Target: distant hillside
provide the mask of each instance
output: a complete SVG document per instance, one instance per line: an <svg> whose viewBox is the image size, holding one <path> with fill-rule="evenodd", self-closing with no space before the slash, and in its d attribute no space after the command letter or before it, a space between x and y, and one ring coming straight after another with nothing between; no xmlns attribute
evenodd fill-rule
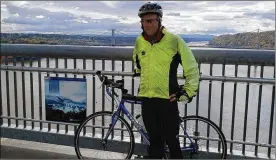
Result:
<svg viewBox="0 0 276 160"><path fill-rule="evenodd" d="M97 46L101 45L102 46L107 46L111 45L112 37L112 36L103 35L105 36L90 35L73 35L51 34L35 34L15 33L1 33L1 43L20 44L41 44L62 45L78 45ZM115 37L115 41L117 46L134 46L135 42L136 39L138 35L116 35ZM213 38L211 36L199 35L180 35L187 43L194 42L198 42L207 41L207 42Z"/></svg>
<svg viewBox="0 0 276 160"><path fill-rule="evenodd" d="M98 44L96 40L89 36L73 35L52 34L33 34L15 33L1 33L1 43L21 44L39 44L66 45L96 45Z"/></svg>
<svg viewBox="0 0 276 160"><path fill-rule="evenodd" d="M275 31L265 31L267 32L253 33L252 32L233 34L235 35L223 35L214 37L209 43L209 47L231 48L250 48L254 49L258 48L265 49L275 49Z"/></svg>
<svg viewBox="0 0 276 160"><path fill-rule="evenodd" d="M180 35L186 42L190 46L198 46L197 43L204 42L203 47L230 48L255 48L268 49L275 49L275 31L266 31L268 32L252 33L240 33L233 35L223 35L219 36L205 35L183 35L185 34ZM89 35L73 35L51 34L36 34L14 33L1 33L1 43L18 44L40 44L63 45L74 45L97 46L110 46L112 41L112 37L107 35L103 36ZM115 35L115 46L133 46L138 35ZM205 44L209 42L206 46Z"/></svg>

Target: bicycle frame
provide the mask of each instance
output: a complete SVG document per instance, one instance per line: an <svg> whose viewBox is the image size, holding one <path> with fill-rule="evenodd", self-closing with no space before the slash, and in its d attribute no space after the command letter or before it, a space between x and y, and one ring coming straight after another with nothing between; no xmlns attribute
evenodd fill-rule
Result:
<svg viewBox="0 0 276 160"><path fill-rule="evenodd" d="M143 128L137 121L129 112L126 108L124 104L125 102L133 104L136 102L130 100L121 99L119 104L114 111L112 117L112 124L111 122L110 127L104 139L108 139L107 138L110 134L118 119L118 116L119 118L121 112L126 115L131 122L132 123L133 123L135 127L139 132L144 139L147 144L149 145L149 138L146 132ZM106 91L109 96L112 97L112 95L109 88L107 87L106 86ZM141 104L141 102L137 102L136 103ZM117 101L119 101L118 98Z"/></svg>
<svg viewBox="0 0 276 160"><path fill-rule="evenodd" d="M118 106L117 106L113 112L111 125L110 123L110 127L107 133L104 138L104 140L107 140L108 137L112 131L119 117L121 112L126 115L131 122L132 123L133 123L135 127L144 139L147 145L149 145L150 144L149 139L149 137L147 133L143 128L137 121L129 112L126 108L124 104L126 101L126 103L135 104L142 104L142 102L137 102L123 99L119 100L119 98L115 99L118 101L120 101ZM190 142L190 146L188 147L181 147L181 150L184 151L189 151L196 152L197 148L196 149L196 144L192 141L190 137L187 133L183 125L181 123L181 128L183 129L184 133L184 135L188 138ZM110 91L109 87L106 87L106 93L111 97L112 97L112 93ZM168 151L167 147L166 150L167 151Z"/></svg>

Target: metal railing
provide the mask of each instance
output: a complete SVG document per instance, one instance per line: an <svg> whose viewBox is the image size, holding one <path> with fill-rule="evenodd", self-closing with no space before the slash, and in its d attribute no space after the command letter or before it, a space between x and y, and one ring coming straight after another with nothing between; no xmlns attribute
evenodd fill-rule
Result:
<svg viewBox="0 0 276 160"><path fill-rule="evenodd" d="M112 110L114 106L114 101L108 102L104 95L104 88L100 93L97 87L98 82L94 75L96 70L103 70L103 73L114 78L123 78L130 83L127 86L131 93L135 95L137 91L137 86L139 83L139 79L127 78L132 75L134 67L132 61L132 47L109 47L50 45L31 45L1 44L1 54L5 56L19 57L17 58L1 60L1 68L0 94L2 126L1 127L2 136L21 139L67 145L73 146L72 134L78 124L46 121L44 112L45 106L43 102L43 77L48 76L71 77L83 77L88 79L88 110L88 115L98 110ZM275 144L272 143L275 138L275 132L273 129L274 122L275 80L275 53L271 50L228 49L191 48L199 64L200 70L202 74L199 92L193 102L182 107L181 114L186 115L194 114L204 116L215 122L222 130L225 134L229 147L229 154L236 155L236 150L241 150L241 155L247 156L249 152L254 154L253 157L260 157L271 158L275 157ZM137 144L135 151L136 154L141 154L145 152L142 144ZM139 112L134 105L130 105L131 113L135 114Z"/></svg>

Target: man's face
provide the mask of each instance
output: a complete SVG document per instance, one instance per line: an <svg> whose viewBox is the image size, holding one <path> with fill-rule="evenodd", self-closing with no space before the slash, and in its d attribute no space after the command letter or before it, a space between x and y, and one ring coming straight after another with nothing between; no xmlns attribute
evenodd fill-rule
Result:
<svg viewBox="0 0 276 160"><path fill-rule="evenodd" d="M144 30L148 36L153 36L156 32L158 29L158 16L155 14L147 14L141 17L141 24L143 25L144 29Z"/></svg>

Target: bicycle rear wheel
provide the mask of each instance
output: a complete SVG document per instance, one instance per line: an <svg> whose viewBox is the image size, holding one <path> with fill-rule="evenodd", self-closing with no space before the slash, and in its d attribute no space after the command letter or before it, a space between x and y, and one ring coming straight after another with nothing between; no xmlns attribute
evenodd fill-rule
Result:
<svg viewBox="0 0 276 160"><path fill-rule="evenodd" d="M119 117L117 122L112 131L105 142L103 139L107 133L110 125L112 121L112 112L102 111L104 112L98 112L91 115L84 120L79 126L75 133L74 141L76 154L79 159L128 159L132 156L134 148L134 138L133 133L129 125L126 120L121 117Z"/></svg>
<svg viewBox="0 0 276 160"><path fill-rule="evenodd" d="M187 116L181 118L180 132L179 134L180 146L182 149L184 158L197 159L225 159L227 154L227 147L226 140L223 133L219 127L214 123L208 119L198 116ZM188 137L189 135L190 139Z"/></svg>

